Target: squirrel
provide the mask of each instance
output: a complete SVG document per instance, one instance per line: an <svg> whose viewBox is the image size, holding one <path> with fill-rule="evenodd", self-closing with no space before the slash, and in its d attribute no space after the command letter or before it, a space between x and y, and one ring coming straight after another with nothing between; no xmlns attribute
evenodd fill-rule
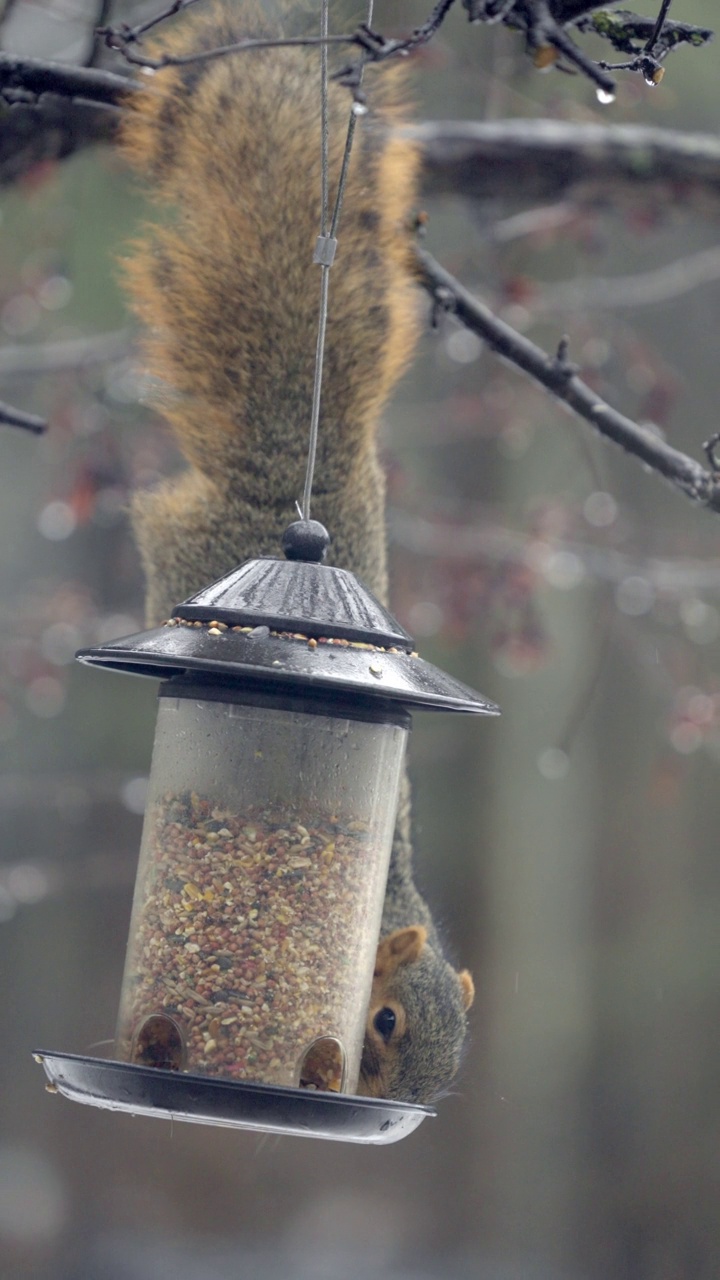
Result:
<svg viewBox="0 0 720 1280"><path fill-rule="evenodd" d="M277 554L278 537L302 490L306 459L318 316L319 273L311 258L319 227L319 52L305 47L276 47L163 67L129 101L120 145L129 161L146 177L164 219L141 234L124 265L132 305L147 331L143 356L158 384L157 403L189 465L181 474L132 499L131 518L147 577L147 625L160 625L176 604L244 559ZM384 486L376 441L380 412L411 356L420 329L407 236L419 162L416 147L393 128L403 119L403 76L383 67L357 130L339 232L337 263L331 275L313 515L332 532L331 560L359 577L381 601L388 602ZM411 862L409 787L403 780L364 1045L359 1093L426 1104L445 1091L457 1070L474 992L470 973L455 971L445 957L428 907L414 885ZM193 13L150 47L154 56L199 54L250 37L275 38L288 33L255 4L220 1ZM331 200L340 167L350 106L348 91L332 81L329 88Z"/></svg>

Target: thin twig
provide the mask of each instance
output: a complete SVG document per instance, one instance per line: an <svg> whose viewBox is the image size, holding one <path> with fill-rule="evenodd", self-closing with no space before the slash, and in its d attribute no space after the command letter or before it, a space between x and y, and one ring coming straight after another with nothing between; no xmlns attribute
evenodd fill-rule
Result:
<svg viewBox="0 0 720 1280"><path fill-rule="evenodd" d="M524 17L528 40L533 49L538 50L548 45L558 51L568 62L586 75L596 86L599 91L609 97L615 94L616 84L613 78L594 60L576 45L562 25L555 19L550 9L549 0L525 0L525 4L520 4L516 7Z"/></svg>
<svg viewBox="0 0 720 1280"><path fill-rule="evenodd" d="M471 21L495 21L499 18L508 27L525 33L528 47L538 67L545 69L552 65L553 59L560 70L568 70L557 58L558 54L595 84L598 91L610 97L614 95L616 88L615 80L594 60L575 44L565 28L565 22L557 18L551 0L516 0L512 6L503 6L500 12L488 11L487 7L468 5Z"/></svg>
<svg viewBox="0 0 720 1280"><path fill-rule="evenodd" d="M153 17L131 28L126 24L116 27L108 25L101 25L96 30L96 35L104 39L105 43L112 49L122 48L132 43L139 41L142 36L160 23L182 11L198 0L174 0L168 7Z"/></svg>
<svg viewBox="0 0 720 1280"><path fill-rule="evenodd" d="M129 63L157 70L169 65L185 65L209 60L252 49L298 46L354 45L362 50L362 56L358 63L341 68L332 78L354 86L359 80L363 66L369 62L383 62L392 57L405 56L414 49L428 42L436 34L455 0L438 0L427 20L405 38L387 39L363 23L352 33L321 36L303 36L283 38L250 38L225 46L186 55L163 55L158 58L150 58L131 50L129 46L137 42L141 34L195 0L177 0L158 15L138 28L108 28L102 33L110 47L121 53Z"/></svg>
<svg viewBox="0 0 720 1280"><path fill-rule="evenodd" d="M129 356L132 350L130 334L123 329L95 336L71 339L47 343L0 347L0 377L11 380L16 378L33 377L86 367L90 365L121 360Z"/></svg>
<svg viewBox="0 0 720 1280"><path fill-rule="evenodd" d="M353 89L357 100L362 100L360 89L365 66L371 62L381 62L393 57L404 57L431 40L440 28L456 0L438 0L428 18L406 38L387 39L372 30L368 22L362 24L358 30L356 43L364 44L364 52L362 57L357 63L346 65L332 77L342 84Z"/></svg>
<svg viewBox="0 0 720 1280"><path fill-rule="evenodd" d="M656 43L659 38L663 28L672 0L662 0L662 3L655 26L645 45L645 53L652 54Z"/></svg>
<svg viewBox="0 0 720 1280"><path fill-rule="evenodd" d="M34 434L43 434L47 429L47 421L35 415L30 414L0 401L0 424L17 427L28 431Z"/></svg>
<svg viewBox="0 0 720 1280"><path fill-rule="evenodd" d="M104 43L101 37L102 28L108 21L112 13L113 0L98 0L98 9L95 27L93 31L92 40L85 64L88 68L95 66L99 59Z"/></svg>
<svg viewBox="0 0 720 1280"><path fill-rule="evenodd" d="M556 235L561 230L576 221L578 216L578 207L571 201L561 201L553 204L531 208L498 220L484 231L485 237L496 244L505 244L521 238L537 235Z"/></svg>
<svg viewBox="0 0 720 1280"><path fill-rule="evenodd" d="M324 44L359 44L363 42L355 35L328 36L324 41L321 37L310 36L279 38L249 38L224 46L185 55L164 55L158 58L151 58L118 46L112 46L118 49L129 63L154 70L159 70L167 66L182 66L209 61L249 50L257 50L288 47L312 47Z"/></svg>
<svg viewBox="0 0 720 1280"><path fill-rule="evenodd" d="M640 307L664 302L709 283L714 283L720 276L720 247L713 247L646 272L618 277L579 278L553 285L539 286L531 295L527 305L533 315L543 312L576 309Z"/></svg>
<svg viewBox="0 0 720 1280"><path fill-rule="evenodd" d="M698 48L713 40L713 31L709 28L666 19L670 2L664 1L657 19L653 20L625 11L614 13L602 11L593 15L580 17L575 24L577 31L588 34L593 33L608 41L617 52L628 55L628 61L613 63L601 61L597 64L608 70L621 70L642 73L648 84L659 84L663 74L662 62L674 51L683 46Z"/></svg>
<svg viewBox="0 0 720 1280"><path fill-rule="evenodd" d="M419 281L432 297L434 304L455 315L459 321L483 339L492 350L529 375L591 425L598 434L611 440L693 500L714 510L720 511L720 480L693 459L668 445L655 428L634 422L610 406L577 376L573 366L568 363L564 352L552 357L497 317L425 251L415 246L414 254Z"/></svg>
<svg viewBox="0 0 720 1280"><path fill-rule="evenodd" d="M332 77L356 90L364 65L404 56L430 41L441 26L456 0L438 0L427 19L407 37L387 39L364 22L352 33L320 37L311 35L283 38L248 38L228 45L184 55L145 56L136 47L145 33L169 17L193 4L196 0L173 0L160 13L136 26L100 26L96 32L110 48L120 53L128 63L151 70L203 62L250 50L323 44L355 46L362 51L358 62L343 66ZM0 88L8 84L34 93L55 92L65 96L84 97L97 102L117 102L122 91L115 76L89 68L79 68L3 54L0 66ZM603 64L594 61L576 46L564 28L566 19L557 19L557 2L552 6L545 0L516 0L510 8L503 7L501 17L508 25L525 31L530 48L538 51L550 45L608 95L614 91L614 83ZM662 57L677 43L691 38L691 32L710 39L709 31L668 23L662 29ZM495 14L478 10L480 21L492 21ZM578 30L586 29L582 24L593 20L579 17ZM638 69L641 63L632 62L627 69ZM673 28L672 40L668 41L665 33ZM470 18L474 11L465 0ZM604 31L595 31L601 35L613 41Z"/></svg>

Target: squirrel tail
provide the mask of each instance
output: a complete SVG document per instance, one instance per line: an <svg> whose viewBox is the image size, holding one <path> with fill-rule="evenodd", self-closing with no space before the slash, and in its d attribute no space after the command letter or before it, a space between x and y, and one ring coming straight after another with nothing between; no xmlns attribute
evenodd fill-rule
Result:
<svg viewBox="0 0 720 1280"><path fill-rule="evenodd" d="M312 259L320 221L319 51L312 47L271 47L166 66L148 78L148 91L133 94L121 140L126 156L149 180L164 220L143 233L124 265L134 309L145 325L147 370L158 382L157 401L191 467L184 480L136 500L132 517L150 577L149 613L161 614L174 600L153 595L153 577L186 595L248 554L276 553L278 537L302 490L310 420L321 275ZM405 226L413 202L418 161L415 146L390 131L402 120L402 78L384 67L369 88L369 112L358 123L343 206L335 265L330 274L328 323L313 515L338 530L332 557L385 595L383 483L374 450L378 415L412 353L418 327ZM226 3L193 14L151 47L153 56L199 54L249 37L276 38L282 34L254 3ZM351 103L348 90L330 82L330 203L334 203ZM207 512L221 506L224 529L193 526L193 512ZM178 541L196 541L177 570ZM364 529L350 536L353 510Z"/></svg>

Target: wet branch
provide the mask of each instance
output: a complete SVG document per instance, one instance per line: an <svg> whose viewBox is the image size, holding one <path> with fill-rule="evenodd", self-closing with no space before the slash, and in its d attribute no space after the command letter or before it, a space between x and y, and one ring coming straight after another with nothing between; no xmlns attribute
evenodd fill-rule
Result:
<svg viewBox="0 0 720 1280"><path fill-rule="evenodd" d="M578 369L568 361L567 339L561 339L556 356L551 356L497 317L425 251L415 247L415 261L419 281L431 296L436 311L452 313L463 325L475 333L496 353L526 373L593 427L599 435L611 440L693 500L716 511L720 511L720 479L713 460L713 471L708 470L693 459L668 445L656 429L634 422L610 406L578 377ZM708 456L713 459L712 448Z"/></svg>
<svg viewBox="0 0 720 1280"><path fill-rule="evenodd" d="M0 425L14 426L28 431L33 434L43 434L47 429L47 421L37 416L24 412L0 401Z"/></svg>
<svg viewBox="0 0 720 1280"><path fill-rule="evenodd" d="M117 105L125 94L132 91L133 87L126 77L102 70L26 57L22 57L5 52L0 52L0 92L4 93L9 90L20 90L28 94L37 95L48 93L70 98L83 99L98 104Z"/></svg>
<svg viewBox="0 0 720 1280"><path fill-rule="evenodd" d="M150 85L103 70L0 53L0 96L12 109L0 115L0 183L11 182L39 161L62 158L89 143L111 141L121 108L132 93L152 91ZM666 0L655 19L643 19L624 11L610 13L607 8L563 0L462 0L470 20L480 22L500 21L525 32L528 50L539 67L552 66L557 53L560 70L567 63L589 76L598 88L609 94L613 87L607 71L578 50L566 28L602 35L617 49L634 55L633 69L642 70L637 58L659 60L683 42L697 48L711 38L711 31L668 21ZM160 12L133 28L126 24L99 27L96 36L122 55L126 61L154 71L166 65L183 65L257 49L322 43L318 35L305 35L283 39L246 38L237 43L182 56L147 57L142 51L143 35L196 0L173 0ZM333 77L351 88L357 99L363 98L359 82L365 65L407 55L434 38L456 0L438 0L424 23L404 37L390 39L362 24L353 32L328 37L327 44L356 47L358 58L336 70ZM546 180L562 181L562 167L546 165ZM510 161L516 162L512 132L507 132L506 145ZM471 166L470 182L478 182L479 166ZM106 11L109 0L102 0L101 11ZM90 57L96 58L97 42Z"/></svg>
<svg viewBox="0 0 720 1280"><path fill-rule="evenodd" d="M168 7L152 17L133 27L123 23L116 26L99 24L95 30L96 37L101 40L111 48L119 50L141 40L142 36L168 18L175 15L194 4L198 0L172 0Z"/></svg>
<svg viewBox="0 0 720 1280"><path fill-rule="evenodd" d="M419 140L424 160L424 193L458 193L481 201L509 196L519 201L556 199L569 194L581 201L594 202L600 194L605 201L646 193L648 199L661 201L664 206L681 202L684 208L695 206L700 213L716 213L720 194L720 141L713 135L691 134L645 126L588 124L546 119L513 119L482 122L464 121L426 122L404 128L403 135Z"/></svg>
<svg viewBox="0 0 720 1280"><path fill-rule="evenodd" d="M666 20L670 0L662 0L657 18L650 21L650 31L640 52L633 43L636 25L649 22L632 14L609 15L599 4L578 4L576 0L462 0L471 23L500 22L525 34L528 53L542 70L557 64L558 69L583 73L609 101L614 94L616 85L608 64L591 58L575 41L571 33L589 30L619 48L619 39L634 55L630 62L611 68L642 72L650 83L658 83L663 73L659 62L682 43L701 44L711 37L711 32ZM102 27L98 33L110 48L121 54L128 63L154 70L170 65L187 65L255 49L328 44L359 48L359 57L336 71L333 78L352 89L357 100L363 99L361 84L364 66L406 56L434 38L456 0L438 0L426 20L406 37L387 38L363 22L351 33L326 36L308 35L284 38L247 38L232 44L185 55L161 54L154 58L141 52L142 35L196 0L173 0L164 10L134 28L126 25Z"/></svg>

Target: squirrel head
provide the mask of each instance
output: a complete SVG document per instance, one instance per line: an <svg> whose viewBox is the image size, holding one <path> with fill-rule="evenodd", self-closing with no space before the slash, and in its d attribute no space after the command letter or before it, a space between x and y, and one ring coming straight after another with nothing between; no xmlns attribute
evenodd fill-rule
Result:
<svg viewBox="0 0 720 1280"><path fill-rule="evenodd" d="M382 939L378 947L361 1066L359 1093L366 1095L419 1103L429 1103L443 1092L456 1074L467 1027L466 1012L475 997L472 977L466 969L458 973L428 942L426 928L416 925L400 929Z"/></svg>

